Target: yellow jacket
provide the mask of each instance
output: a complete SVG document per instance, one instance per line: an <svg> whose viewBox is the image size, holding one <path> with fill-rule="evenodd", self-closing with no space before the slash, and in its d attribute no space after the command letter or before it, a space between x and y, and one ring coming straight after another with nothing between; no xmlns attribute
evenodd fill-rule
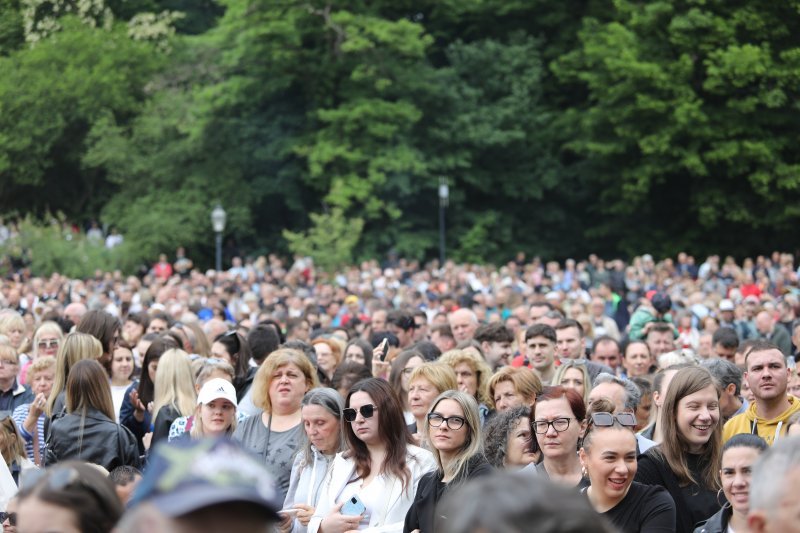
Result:
<svg viewBox="0 0 800 533"><path fill-rule="evenodd" d="M723 441L728 441L733 435L744 433L753 433L754 427L758 435L761 437L771 446L778 437L785 436L787 431L786 422L789 417L800 410L800 400L790 394L788 398L790 405L786 410L777 417L770 420L765 420L757 416L755 402L751 404L745 412L735 416L728 421L724 426L723 433Z"/></svg>

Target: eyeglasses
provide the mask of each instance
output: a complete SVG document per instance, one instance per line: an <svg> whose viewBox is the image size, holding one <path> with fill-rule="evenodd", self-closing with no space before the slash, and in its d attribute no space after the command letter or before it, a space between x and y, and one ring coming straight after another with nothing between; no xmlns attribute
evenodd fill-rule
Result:
<svg viewBox="0 0 800 533"><path fill-rule="evenodd" d="M463 427L465 420L464 418L459 416L444 417L440 414L435 412L427 414L428 423L431 427L435 427L437 428L444 424L451 430L457 430Z"/></svg>
<svg viewBox="0 0 800 533"><path fill-rule="evenodd" d="M372 417L377 409L373 404L367 404L360 407L358 411L353 408L345 408L342 412L344 420L351 423L355 421L359 412L365 420Z"/></svg>
<svg viewBox="0 0 800 533"><path fill-rule="evenodd" d="M48 340L40 340L37 345L39 349L57 348L59 345L59 340L57 339L52 339Z"/></svg>
<svg viewBox="0 0 800 533"><path fill-rule="evenodd" d="M0 524L1 524L8 520L11 526L17 526L17 513L13 512L10 513L6 512L0 512Z"/></svg>
<svg viewBox="0 0 800 533"><path fill-rule="evenodd" d="M598 412L591 415L591 422L598 427L609 427L613 426L615 421L623 426L632 428L636 426L637 421L635 416L631 413L619 413L615 414L604 412Z"/></svg>
<svg viewBox="0 0 800 533"><path fill-rule="evenodd" d="M550 426L558 433L566 431L569 427L571 419L570 417L560 417L562 418L557 418L551 421L543 420L538 420L533 422L534 431L538 434L546 434Z"/></svg>

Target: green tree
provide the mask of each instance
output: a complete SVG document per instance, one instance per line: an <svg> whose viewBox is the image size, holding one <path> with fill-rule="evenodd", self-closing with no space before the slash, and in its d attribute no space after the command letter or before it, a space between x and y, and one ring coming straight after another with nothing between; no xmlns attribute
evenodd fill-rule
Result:
<svg viewBox="0 0 800 533"><path fill-rule="evenodd" d="M86 135L96 121L110 114L120 121L127 121L140 110L145 97L144 84L160 64L160 58L151 45L130 40L124 27L116 27L110 31L88 27L72 17L62 18L63 31L31 48L19 49L6 58L0 57L0 144L0 211L16 209L37 214L59 211L74 219L80 219L87 213L97 212L114 191L102 172L90 172L82 166Z"/></svg>
<svg viewBox="0 0 800 533"><path fill-rule="evenodd" d="M583 160L588 186L597 200L587 211L596 222L586 233L607 248L632 252L647 249L663 255L687 246L697 250L722 249L734 254L789 242L800 213L797 206L800 172L796 146L799 115L794 102L797 98L800 67L800 42L794 29L800 22L799 2L738 2L716 1L679 3L664 1L642 3L616 0L611 21L585 18L580 34L580 46L554 63L553 68L565 83L580 83L586 88L586 98L574 104L564 119L572 138L565 146Z"/></svg>
<svg viewBox="0 0 800 533"><path fill-rule="evenodd" d="M304 257L309 256L313 258L316 265L327 272L332 273L352 263L354 259L353 251L360 238L363 227L363 221L359 218L345 218L342 208L335 208L329 213L309 215L313 225L307 232L293 232L286 229L283 234L292 253Z"/></svg>

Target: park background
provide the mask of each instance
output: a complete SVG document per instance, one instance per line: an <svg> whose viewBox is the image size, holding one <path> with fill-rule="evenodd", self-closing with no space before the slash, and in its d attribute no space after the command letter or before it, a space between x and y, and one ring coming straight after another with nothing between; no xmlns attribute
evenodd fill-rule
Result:
<svg viewBox="0 0 800 533"><path fill-rule="evenodd" d="M20 238L3 248L6 255L27 253L38 275L57 270L72 276L89 276L96 268L128 270L184 245L200 267L213 265L214 239L209 216L217 202L229 213L225 235L251 256L268 252L310 254L327 270L392 251L407 258L428 259L438 256L439 183L445 178L450 191L446 213L447 256L457 261L503 263L520 250L553 259L598 254L614 256L724 253L737 256L795 249L800 206L800 32L800 0L731 0L416 0L331 1L301 0L0 0L0 214L19 220ZM64 223L88 224L93 218L123 234L124 244L110 251L61 234Z"/></svg>

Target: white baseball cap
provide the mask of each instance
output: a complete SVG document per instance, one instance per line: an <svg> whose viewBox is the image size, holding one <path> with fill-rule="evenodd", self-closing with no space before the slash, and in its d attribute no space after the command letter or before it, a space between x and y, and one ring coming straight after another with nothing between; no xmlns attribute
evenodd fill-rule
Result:
<svg viewBox="0 0 800 533"><path fill-rule="evenodd" d="M203 385L197 398L197 404L207 404L216 399L225 399L229 401L235 406L237 406L237 401L236 392L231 382L221 378L215 378L208 381Z"/></svg>

